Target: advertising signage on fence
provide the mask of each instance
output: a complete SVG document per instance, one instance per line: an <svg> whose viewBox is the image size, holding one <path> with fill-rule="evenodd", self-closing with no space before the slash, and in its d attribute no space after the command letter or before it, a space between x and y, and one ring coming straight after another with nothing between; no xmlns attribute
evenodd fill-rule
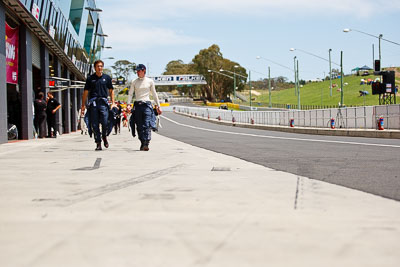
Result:
<svg viewBox="0 0 400 267"><path fill-rule="evenodd" d="M159 86L164 85L194 85L207 84L206 80L205 80L204 76L200 75L158 75L160 76L156 76L148 77L154 80L155 84Z"/></svg>
<svg viewBox="0 0 400 267"><path fill-rule="evenodd" d="M6 69L7 83L17 84L18 82L18 50L19 32L18 27L14 28L11 28L6 22L6 37L5 35L6 43Z"/></svg>

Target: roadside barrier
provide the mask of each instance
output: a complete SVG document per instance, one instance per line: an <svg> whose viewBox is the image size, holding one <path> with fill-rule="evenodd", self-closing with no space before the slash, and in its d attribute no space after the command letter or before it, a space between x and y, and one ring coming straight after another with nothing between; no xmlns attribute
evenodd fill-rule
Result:
<svg viewBox="0 0 400 267"><path fill-rule="evenodd" d="M377 122L381 116L384 121L384 128L392 130L400 130L400 104L395 105L357 107L338 108L318 110L299 110L267 111L239 111L200 107L174 106L175 110L182 113L189 114L193 113L207 118L216 118L221 121L249 124L252 123L259 125L278 126L290 126L290 120L293 119L293 124L297 127L306 127L321 128L336 129L336 127L343 129L375 129L379 128Z"/></svg>

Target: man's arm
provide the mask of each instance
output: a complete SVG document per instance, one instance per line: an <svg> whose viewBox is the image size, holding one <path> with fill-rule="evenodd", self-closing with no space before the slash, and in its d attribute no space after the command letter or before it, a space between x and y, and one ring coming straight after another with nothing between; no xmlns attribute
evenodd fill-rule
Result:
<svg viewBox="0 0 400 267"><path fill-rule="evenodd" d="M111 100L111 107L115 106L114 91L113 89L109 89L109 93Z"/></svg>
<svg viewBox="0 0 400 267"><path fill-rule="evenodd" d="M85 110L86 106L84 105L86 105L86 101L87 97L89 91L88 90L84 90L83 95L82 93L82 98L81 111L81 115L84 115Z"/></svg>
<svg viewBox="0 0 400 267"><path fill-rule="evenodd" d="M157 93L155 89L155 85L153 81L151 84L151 88L150 88L154 99L156 103L157 107L156 105L157 112L160 116L162 113L162 111L160 105L159 99Z"/></svg>
<svg viewBox="0 0 400 267"><path fill-rule="evenodd" d="M57 110L61 108L61 104L60 104L51 112L54 114L55 114Z"/></svg>
<svg viewBox="0 0 400 267"><path fill-rule="evenodd" d="M134 79L131 83L128 95L128 100L127 104L131 104L133 92L134 90L134 81L135 81Z"/></svg>

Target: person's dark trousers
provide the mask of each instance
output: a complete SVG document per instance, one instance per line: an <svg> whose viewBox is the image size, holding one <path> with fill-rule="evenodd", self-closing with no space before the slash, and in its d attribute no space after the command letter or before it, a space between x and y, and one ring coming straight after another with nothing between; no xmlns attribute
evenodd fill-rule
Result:
<svg viewBox="0 0 400 267"><path fill-rule="evenodd" d="M137 130L139 139L142 143L146 143L148 144L151 139L151 130L150 123L153 111L152 107L151 102L135 102L135 122L137 126Z"/></svg>
<svg viewBox="0 0 400 267"><path fill-rule="evenodd" d="M116 134L118 133L116 132L120 132L120 129L121 117L117 117L115 121L115 127L114 125L115 133Z"/></svg>
<svg viewBox="0 0 400 267"><path fill-rule="evenodd" d="M109 107L107 103L102 99L97 99L95 106L94 104L90 105L90 108L91 122L94 134L95 142L97 143L101 143L101 137L106 138L107 134L107 125L108 121ZM102 126L102 131L100 134L100 129L99 125L101 124Z"/></svg>
<svg viewBox="0 0 400 267"><path fill-rule="evenodd" d="M52 135L52 128L53 130L53 136L56 137L57 131L59 129L56 129L56 114L51 113L47 113L47 117L48 133L48 137L51 137Z"/></svg>
<svg viewBox="0 0 400 267"><path fill-rule="evenodd" d="M39 138L41 138L45 137L46 127L46 113L43 114L35 115L35 121L34 119L35 124L35 128L38 134Z"/></svg>

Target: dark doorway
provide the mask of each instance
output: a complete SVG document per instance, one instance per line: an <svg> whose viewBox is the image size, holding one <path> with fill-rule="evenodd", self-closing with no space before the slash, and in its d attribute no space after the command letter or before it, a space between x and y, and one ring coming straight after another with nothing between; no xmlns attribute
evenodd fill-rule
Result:
<svg viewBox="0 0 400 267"><path fill-rule="evenodd" d="M37 98L40 91L42 91L41 84L41 70L38 68L34 66L32 66L32 80L33 96L33 100Z"/></svg>
<svg viewBox="0 0 400 267"><path fill-rule="evenodd" d="M19 89L16 84L7 84L7 111L8 125L12 124L16 126L18 131L22 130L21 129L21 95L19 91Z"/></svg>

